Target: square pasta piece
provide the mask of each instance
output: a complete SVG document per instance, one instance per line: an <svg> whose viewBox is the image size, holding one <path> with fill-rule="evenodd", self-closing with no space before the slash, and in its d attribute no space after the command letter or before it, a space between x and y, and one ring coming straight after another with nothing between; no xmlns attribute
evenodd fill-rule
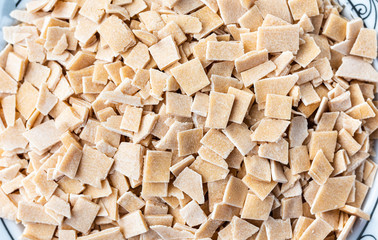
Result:
<svg viewBox="0 0 378 240"><path fill-rule="evenodd" d="M294 20L299 20L305 14L309 17L315 16L319 15L319 11L318 4L316 0L289 0L288 3L289 6Z"/></svg>
<svg viewBox="0 0 378 240"><path fill-rule="evenodd" d="M355 42L350 52L351 56L352 55L358 56L366 58L375 59L377 56L377 36L376 32L372 29L368 29L362 28L364 29L361 29Z"/></svg>
<svg viewBox="0 0 378 240"><path fill-rule="evenodd" d="M258 151L258 155L261 157L270 159L279 162L283 164L288 164L289 147L289 143L284 139L283 138L277 142L263 143L260 146Z"/></svg>
<svg viewBox="0 0 378 240"><path fill-rule="evenodd" d="M202 176L196 172L187 167L178 175L173 183L173 185L185 193L194 200L198 202L198 204L203 204L204 202L204 196L202 182Z"/></svg>
<svg viewBox="0 0 378 240"><path fill-rule="evenodd" d="M232 236L234 240L243 240L247 239L253 235L257 232L258 232L259 228L252 224L247 221L235 216L232 219L231 223L232 227Z"/></svg>
<svg viewBox="0 0 378 240"><path fill-rule="evenodd" d="M268 61L268 52L265 48L264 50L258 51L254 51L248 52L243 55L235 60L235 67L237 71L241 73L247 70L255 67Z"/></svg>
<svg viewBox="0 0 378 240"><path fill-rule="evenodd" d="M83 183L88 184L94 187L101 187L101 180L104 180L107 176L110 169L113 164L114 160L108 157L104 154L92 148L87 145L85 145L83 149L83 155L77 172L75 178L79 180Z"/></svg>
<svg viewBox="0 0 378 240"><path fill-rule="evenodd" d="M152 151L148 150L146 154L145 163L144 161L143 181L145 182L164 183L169 183L170 171L169 169L171 165L172 154L171 152L157 151Z"/></svg>
<svg viewBox="0 0 378 240"><path fill-rule="evenodd" d="M290 124L290 122L289 121L281 120L267 119L263 119L259 124L256 130L253 132L251 137L253 142L254 141L277 142L282 136L285 131Z"/></svg>
<svg viewBox="0 0 378 240"><path fill-rule="evenodd" d="M256 220L260 220L264 221L268 219L270 213L273 205L274 198L273 196L269 196L262 200L258 197L252 193L248 193L241 213L241 218L245 219Z"/></svg>
<svg viewBox="0 0 378 240"><path fill-rule="evenodd" d="M196 11L190 15L190 16L194 17L200 21L198 22L202 25L202 29L200 27L198 32L194 33L194 38L198 40L204 37L221 26L222 24L223 26L223 20L219 16L218 14L213 12L208 6L204 6L204 7ZM186 23L187 22L182 23L185 25Z"/></svg>
<svg viewBox="0 0 378 240"><path fill-rule="evenodd" d="M80 148L79 148L73 144L71 144L64 155L60 162L59 162L57 166L57 170L60 172L73 179L75 176L80 163L80 161L82 157L82 152Z"/></svg>
<svg viewBox="0 0 378 240"><path fill-rule="evenodd" d="M217 0L218 6L219 6L220 14L223 20L224 24L226 24L237 23L239 18L247 11L242 5L240 1L226 0Z"/></svg>
<svg viewBox="0 0 378 240"><path fill-rule="evenodd" d="M260 64L245 71L241 72L242 81L243 81L245 87L249 87L253 85L259 80L275 70L276 70L276 65L271 61L267 61L265 62Z"/></svg>
<svg viewBox="0 0 378 240"><path fill-rule="evenodd" d="M219 129L226 128L232 109L235 97L234 95L230 94L219 93L217 92L211 91L210 94L208 117L207 115L205 126L209 128L217 128Z"/></svg>
<svg viewBox="0 0 378 240"><path fill-rule="evenodd" d="M138 197L138 196L131 192L127 192L118 198L117 203L118 204L123 207L123 208L129 212L132 212L140 209L145 206L145 201Z"/></svg>
<svg viewBox="0 0 378 240"><path fill-rule="evenodd" d="M207 43L206 54L206 58L207 60L218 61L233 61L244 54L244 48L242 43L240 42L229 42L221 41L223 42L213 41L208 41Z"/></svg>
<svg viewBox="0 0 378 240"><path fill-rule="evenodd" d="M321 50L312 37L306 34L301 38L306 42L303 44L301 44L298 52L296 56L295 61L303 67L307 67L321 52Z"/></svg>
<svg viewBox="0 0 378 240"><path fill-rule="evenodd" d="M177 82L185 93L190 96L205 87L210 84L210 82L206 75L201 63L198 59L194 59L172 69L171 70L172 75L174 76Z"/></svg>
<svg viewBox="0 0 378 240"><path fill-rule="evenodd" d="M234 101L229 121L234 122L240 124L242 123L246 115L249 108L253 102L254 100L254 95L252 92L248 91L240 90L233 87L229 87L227 93L235 96Z"/></svg>
<svg viewBox="0 0 378 240"><path fill-rule="evenodd" d="M47 84L43 84L40 89L37 101L37 105L36 106L37 110L41 112L43 115L47 115L54 107L57 103L58 102L58 98L48 90Z"/></svg>
<svg viewBox="0 0 378 240"><path fill-rule="evenodd" d="M246 173L250 175L255 179L266 182L271 182L271 172L269 160L260 157L256 155L251 156L253 157L248 156L244 158L245 167L246 169Z"/></svg>
<svg viewBox="0 0 378 240"><path fill-rule="evenodd" d="M97 214L100 209L100 206L82 197L80 197L75 203L73 208L72 209L72 213L71 218L67 218L64 223L70 226L76 230L81 232L84 233L88 233Z"/></svg>
<svg viewBox="0 0 378 240"><path fill-rule="evenodd" d="M170 115L181 117L186 117L190 118L191 116L191 111L192 99L190 96L182 94L171 92L167 92L166 95L166 113Z"/></svg>
<svg viewBox="0 0 378 240"><path fill-rule="evenodd" d="M47 82L47 80L50 74L51 70L47 67L37 63L29 63L25 73L24 80L30 82L34 86L39 89L40 89L42 84Z"/></svg>
<svg viewBox="0 0 378 240"><path fill-rule="evenodd" d="M324 154L322 150L319 150L315 156L315 157L312 162L311 166L308 173L314 180L317 184L322 185L326 182L329 176L330 176L334 169Z"/></svg>
<svg viewBox="0 0 378 240"><path fill-rule="evenodd" d="M330 224L320 217L318 217L305 229L301 236L301 239L326 239L327 235L332 231L333 231L333 227Z"/></svg>
<svg viewBox="0 0 378 240"><path fill-rule="evenodd" d="M6 63L5 70L14 80L19 81L23 79L24 74L26 70L27 65L27 61L17 54L13 52L10 52L8 55Z"/></svg>
<svg viewBox="0 0 378 240"><path fill-rule="evenodd" d="M331 13L326 22L323 28L323 30L322 34L335 41L340 42L344 40L346 36L347 20L335 14Z"/></svg>
<svg viewBox="0 0 378 240"><path fill-rule="evenodd" d="M4 69L0 67L0 92L3 93L7 93L16 94L17 92L17 83Z"/></svg>
<svg viewBox="0 0 378 240"><path fill-rule="evenodd" d="M98 29L100 35L107 43L112 50L116 53L123 52L136 43L134 35L127 25L119 18L114 15L112 15L102 22Z"/></svg>
<svg viewBox="0 0 378 240"><path fill-rule="evenodd" d="M297 146L289 150L290 160L290 167L292 171L293 174L298 174L309 170L311 166L307 146L301 145L303 146Z"/></svg>
<svg viewBox="0 0 378 240"><path fill-rule="evenodd" d="M301 85L300 84L300 89L301 99L305 106L310 106L308 105L319 103L321 100L319 96L311 83L306 83Z"/></svg>
<svg viewBox="0 0 378 240"><path fill-rule="evenodd" d="M140 21L143 23L149 32L156 31L157 31L164 27L165 23L164 22L161 18L158 12L154 11L147 11L140 13L139 16Z"/></svg>
<svg viewBox="0 0 378 240"><path fill-rule="evenodd" d="M222 131L236 147L242 155L247 155L256 145L256 143L252 142L251 137L250 139L251 132L248 128L243 122L243 124L231 123L227 128Z"/></svg>
<svg viewBox="0 0 378 240"><path fill-rule="evenodd" d="M293 87L297 81L299 76L295 75L288 75L286 76L278 77L262 79L263 80L258 81L254 84L255 88L256 102L258 103L262 103L266 101L267 94L270 94L287 95L289 92Z"/></svg>
<svg viewBox="0 0 378 240"><path fill-rule="evenodd" d="M172 35L172 36L175 41L177 45L180 45L187 40L187 38L185 34L181 29L178 24L173 21L169 21L164 27L158 31L158 36L161 40L162 39L170 35Z"/></svg>
<svg viewBox="0 0 378 240"><path fill-rule="evenodd" d="M265 182L257 180L250 175L248 174L244 176L242 180L254 194L258 196L262 201L268 197L269 193L271 193L273 189L277 186L277 182L273 181L269 182Z"/></svg>
<svg viewBox="0 0 378 240"><path fill-rule="evenodd" d="M32 114L33 113L37 103L38 97L38 91L33 87L31 83L27 82L24 82L20 87L16 95L16 108L19 113L26 119L29 119Z"/></svg>
<svg viewBox="0 0 378 240"><path fill-rule="evenodd" d="M257 0L259 1L254 2L265 19L268 14L270 14L277 17L282 19L287 22L291 23L292 19L290 11L286 1L282 0Z"/></svg>
<svg viewBox="0 0 378 240"><path fill-rule="evenodd" d="M281 52L290 51L296 54L299 49L299 25L288 25L286 26L279 26L259 27L258 31L257 50L267 49L269 53Z"/></svg>
<svg viewBox="0 0 378 240"><path fill-rule="evenodd" d="M124 237L128 239L139 235L147 232L148 230L148 226L142 213L139 209L126 215L118 220L118 223L123 233Z"/></svg>
<svg viewBox="0 0 378 240"><path fill-rule="evenodd" d="M172 36L168 36L150 47L149 50L152 56L160 70L163 70L179 60L180 60L181 57L179 51L175 42Z"/></svg>
<svg viewBox="0 0 378 240"><path fill-rule="evenodd" d="M199 156L204 160L210 163L225 169L228 169L228 167L227 163L223 158L213 151L202 145L198 151Z"/></svg>
<svg viewBox="0 0 378 240"><path fill-rule="evenodd" d="M142 108L133 107L131 106L127 106L124 113L120 127L121 129L136 132L138 133L141 122L143 110Z"/></svg>
<svg viewBox="0 0 378 240"><path fill-rule="evenodd" d="M328 211L339 208L345 206L347 200L355 181L355 176L354 175L350 176L337 177L329 178L325 184L321 186L317 192L313 202L311 206L311 213L314 214Z"/></svg>
<svg viewBox="0 0 378 240"><path fill-rule="evenodd" d="M203 117L206 117L208 112L209 102L209 95L205 94L206 93L197 92L195 95L194 100L191 107L191 112L192 112Z"/></svg>
<svg viewBox="0 0 378 240"><path fill-rule="evenodd" d="M271 217L269 217L267 221L265 223L267 235L268 239L291 239L292 237L292 231L290 219L283 220L281 219L275 219Z"/></svg>
<svg viewBox="0 0 378 240"><path fill-rule="evenodd" d="M197 129L193 129L179 132L177 135L178 146L179 156L184 156L197 153L200 147L201 147L201 143L200 142L203 136L203 129L201 128L195 128Z"/></svg>
<svg viewBox="0 0 378 240"><path fill-rule="evenodd" d="M201 143L205 146L213 151L222 157L225 158L229 155L234 148L233 144L224 134L219 131L214 129L210 129L201 140Z"/></svg>
<svg viewBox="0 0 378 240"><path fill-rule="evenodd" d="M228 181L225 189L222 202L228 205L239 208L243 208L244 202L248 192L248 187L238 178L231 176Z"/></svg>
<svg viewBox="0 0 378 240"><path fill-rule="evenodd" d="M292 101L293 103L292 97L285 96L281 95L271 94L267 94L265 109L264 114L267 117L281 119L285 120L289 120L291 119Z"/></svg>
<svg viewBox="0 0 378 240"><path fill-rule="evenodd" d="M52 119L48 121L43 123L27 131L23 134L26 139L28 140L32 147L37 149L37 150L42 152L60 141L60 138L61 132L56 128L55 123Z"/></svg>
<svg viewBox="0 0 378 240"><path fill-rule="evenodd" d="M64 2L58 1L55 5L51 15L52 17L60 19L71 19L75 16L79 6L78 5L77 3L73 2Z"/></svg>
<svg viewBox="0 0 378 240"><path fill-rule="evenodd" d="M150 56L148 48L144 43L138 42L124 60L124 63L135 71L139 69L143 69L147 64L150 60Z"/></svg>
<svg viewBox="0 0 378 240"><path fill-rule="evenodd" d="M312 133L309 147L309 151L310 159L314 159L315 156L319 150L322 150L329 162L333 162L334 154L336 147L338 132L336 131L328 131L318 132L316 131Z"/></svg>
<svg viewBox="0 0 378 240"><path fill-rule="evenodd" d="M246 28L250 29L251 32L256 31L258 30L258 26L259 28L262 24L264 19L263 18L257 6L256 5L251 8L244 14L238 19L238 22L242 28Z"/></svg>
<svg viewBox="0 0 378 240"><path fill-rule="evenodd" d="M187 224L191 227L197 226L203 223L207 220L207 217L204 212L201 208L196 201L192 200L192 201L185 205L185 207L181 208L179 212L180 212L181 217L185 220L186 224Z"/></svg>

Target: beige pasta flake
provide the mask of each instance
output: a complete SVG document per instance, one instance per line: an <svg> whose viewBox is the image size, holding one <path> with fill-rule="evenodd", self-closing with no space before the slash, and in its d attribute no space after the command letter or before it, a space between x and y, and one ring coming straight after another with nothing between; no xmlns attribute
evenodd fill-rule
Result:
<svg viewBox="0 0 378 240"><path fill-rule="evenodd" d="M345 149L349 156L353 156L355 154L360 150L362 146L357 142L349 132L344 129L341 129L338 134L338 143L340 143L343 149Z"/></svg>
<svg viewBox="0 0 378 240"><path fill-rule="evenodd" d="M232 176L231 176L228 181L224 192L223 199L223 203L234 207L241 208L243 207L245 199L247 195L248 191L248 187L239 179Z"/></svg>
<svg viewBox="0 0 378 240"><path fill-rule="evenodd" d="M235 66L237 71L241 73L247 70L255 67L268 61L268 53L266 49L259 51L252 51L247 53L236 59L235 60Z"/></svg>
<svg viewBox="0 0 378 240"><path fill-rule="evenodd" d="M199 23L196 22L196 30L200 30L194 33L194 38L198 40L204 37L221 26L223 22L222 18L217 14L212 11L209 7L206 6L202 8L189 15L196 18L196 20L199 20ZM187 24L191 27L193 25Z"/></svg>
<svg viewBox="0 0 378 240"><path fill-rule="evenodd" d="M5 70L14 80L19 81L23 79L25 71L26 71L27 65L28 64L27 60L23 58L16 53L12 52L11 51L8 55L8 57L6 63Z"/></svg>
<svg viewBox="0 0 378 240"><path fill-rule="evenodd" d="M22 201L18 203L17 219L21 220L28 223L37 223L53 225L58 225L58 223L49 215L45 212L45 207L37 203L29 202Z"/></svg>
<svg viewBox="0 0 378 240"><path fill-rule="evenodd" d="M244 158L244 161L247 174L251 175L254 179L261 181L267 182L271 182L271 172L269 160L262 158L258 156L254 155L253 157L248 156Z"/></svg>
<svg viewBox="0 0 378 240"><path fill-rule="evenodd" d="M177 135L178 145L179 156L184 156L198 152L199 148L200 148L201 144L200 142L203 136L203 130L199 128L195 129L193 129L179 132Z"/></svg>
<svg viewBox="0 0 378 240"><path fill-rule="evenodd" d="M110 16L106 20L102 22L98 29L100 35L107 43L112 50L117 53L122 52L126 50L135 44L135 40L134 36L132 32L127 25L123 23L123 21L114 15Z"/></svg>
<svg viewBox="0 0 378 240"><path fill-rule="evenodd" d="M331 225L321 218L319 217L320 218L316 218L304 231L299 239L308 239L310 238L316 240L325 239L327 236L333 229Z"/></svg>
<svg viewBox="0 0 378 240"><path fill-rule="evenodd" d="M258 29L257 50L267 49L269 53L281 52L288 51L295 53L299 50L299 25L289 25L287 26L275 26L261 27Z"/></svg>
<svg viewBox="0 0 378 240"><path fill-rule="evenodd" d="M172 36L168 36L150 47L149 50L153 58L157 64L159 68L159 69L163 70L179 60L180 60L181 57L179 51L175 42Z"/></svg>
<svg viewBox="0 0 378 240"><path fill-rule="evenodd" d="M208 95L203 93L197 92L194 97L194 99L191 108L191 112L192 112L199 115L203 117L206 117L208 112L209 102L209 97Z"/></svg>
<svg viewBox="0 0 378 240"><path fill-rule="evenodd" d="M45 205L46 208L52 210L56 213L64 216L68 218L71 218L71 209L69 203L68 203L64 200L54 195L50 199Z"/></svg>
<svg viewBox="0 0 378 240"><path fill-rule="evenodd" d="M209 41L207 42L206 55L206 59L208 60L223 61L232 61L236 59L244 54L244 48L242 43L240 42L227 42L221 41L223 42L213 41Z"/></svg>
<svg viewBox="0 0 378 240"><path fill-rule="evenodd" d="M236 147L242 155L246 155L254 148L256 144L250 139L251 131L243 124L240 125L235 123L231 123L227 128L222 131Z"/></svg>
<svg viewBox="0 0 378 240"><path fill-rule="evenodd" d="M317 132L317 131L312 133L311 138L309 149L309 151L310 159L314 159L315 155L317 154L319 150L322 150L329 162L333 162L334 154L336 147L337 138L338 134L337 131L327 131Z"/></svg>
<svg viewBox="0 0 378 240"><path fill-rule="evenodd" d="M150 60L150 56L149 54L148 47L144 44L139 42L139 43L134 46L131 51L128 55L124 60L125 64L132 68L135 72L136 71L139 69L143 69Z"/></svg>
<svg viewBox="0 0 378 240"><path fill-rule="evenodd" d="M140 210L129 213L117 221L125 238L130 238L144 233L148 231L148 226L141 211Z"/></svg>
<svg viewBox="0 0 378 240"><path fill-rule="evenodd" d="M263 201L263 200L267 198L267 197L272 191L275 187L277 184L277 182L271 181L272 182L267 182L261 181L254 179L251 175L247 174L247 175L243 177L242 181L246 184L251 191L258 196L259 199Z"/></svg>
<svg viewBox="0 0 378 240"><path fill-rule="evenodd" d="M321 100L319 96L313 87L314 86L310 83L306 83L301 85L300 86L301 99L305 106L308 106L312 104L319 103Z"/></svg>
<svg viewBox="0 0 378 240"><path fill-rule="evenodd" d="M170 115L181 117L191 117L191 111L192 99L190 96L171 92L167 92L166 95L166 113Z"/></svg>
<svg viewBox="0 0 378 240"><path fill-rule="evenodd" d="M219 129L226 128L228 122L230 117L234 102L235 96L231 94L218 93L218 92L211 91L210 95L209 104L208 117L207 115L205 126L209 128L217 128ZM219 105L223 105L220 109Z"/></svg>
<svg viewBox="0 0 378 240"><path fill-rule="evenodd" d="M234 216L231 221L232 229L233 239L238 240L245 240L252 236L254 234L260 229L247 221L235 216Z"/></svg>
<svg viewBox="0 0 378 240"><path fill-rule="evenodd" d="M307 34L303 36L303 40L306 42L304 44L300 45L299 50L296 56L295 61L303 67L305 67L315 59L321 52L321 50L312 37Z"/></svg>
<svg viewBox="0 0 378 240"><path fill-rule="evenodd" d="M140 131L139 130L140 125L142 117L143 109L130 106L127 106L124 113L120 127L121 129L136 132Z"/></svg>
<svg viewBox="0 0 378 240"><path fill-rule="evenodd" d="M302 145L303 146L298 146L290 149L289 151L290 159L290 167L293 173L296 174L304 172L309 170L311 166L310 164L310 160L307 147Z"/></svg>
<svg viewBox="0 0 378 240"><path fill-rule="evenodd" d="M289 6L294 19L294 20L298 20L305 14L309 17L315 16L319 15L319 11L318 4L316 0L309 0L303 1L295 0L291 0L287 2Z"/></svg>
<svg viewBox="0 0 378 240"><path fill-rule="evenodd" d="M334 169L326 157L321 149L316 153L316 154L313 160L310 168L308 173L313 179L317 184L322 185L326 182L329 176L330 176Z"/></svg>
<svg viewBox="0 0 378 240"><path fill-rule="evenodd" d="M118 198L117 203L118 204L123 207L123 208L129 212L133 212L140 209L145 206L145 202L133 193L131 192L127 192Z"/></svg>
<svg viewBox="0 0 378 240"><path fill-rule="evenodd" d="M347 111L346 110L346 114L347 114L355 119L357 119L361 120L370 118L375 117L375 113L368 103L366 102L364 102L351 108Z"/></svg>
<svg viewBox="0 0 378 240"><path fill-rule="evenodd" d="M211 90L216 92L227 93L228 93L229 88L231 87L235 88L240 89L242 88L242 84L238 79L231 77L222 76L214 74L212 74L211 77Z"/></svg>
<svg viewBox="0 0 378 240"><path fill-rule="evenodd" d="M352 20L347 23L346 35L346 39L356 39L360 31L363 27L363 22L361 18L357 18Z"/></svg>
<svg viewBox="0 0 378 240"><path fill-rule="evenodd" d="M257 103L261 103L266 102L267 93L268 94L269 94L287 95L294 85L298 79L298 76L294 75L289 75L287 76L271 78L264 79L256 82L254 86L255 86L256 101Z"/></svg>
<svg viewBox="0 0 378 240"><path fill-rule="evenodd" d="M197 203L202 204L204 203L204 199L202 183L202 179L201 175L194 171L189 168L185 168L177 177L176 179L173 183L173 185L191 197L192 199L197 201Z"/></svg>
<svg viewBox="0 0 378 240"><path fill-rule="evenodd" d="M190 227L198 226L207 220L207 217L196 201L192 200L192 201L185 205L185 207L181 208L180 211L179 210L181 216Z"/></svg>
<svg viewBox="0 0 378 240"><path fill-rule="evenodd" d="M6 93L13 94L17 93L17 82L2 68L0 68L0 92L2 93Z"/></svg>
<svg viewBox="0 0 378 240"><path fill-rule="evenodd" d="M60 136L61 132L56 128L55 123L53 120L51 120L37 126L30 130L25 132L23 135L29 142L32 146L40 151L43 151L52 146L60 141Z"/></svg>
<svg viewBox="0 0 378 240"><path fill-rule="evenodd" d="M351 55L353 55L367 58L374 59L377 57L377 36L376 32L371 29L361 29L353 46L350 52Z"/></svg>
<svg viewBox="0 0 378 240"><path fill-rule="evenodd" d="M156 151L152 151L148 150L146 154L145 162L144 163L143 180L146 182L162 183L169 182L170 171L169 168L171 165L172 154L170 152Z"/></svg>
<svg viewBox="0 0 378 240"><path fill-rule="evenodd" d="M194 59L183 64L172 69L171 70L172 75L173 75L180 86L187 95L192 95L196 92L200 90L210 84L210 83L202 66L200 61L198 59Z"/></svg>
<svg viewBox="0 0 378 240"><path fill-rule="evenodd" d="M227 93L233 95L234 95L234 101L229 121L234 122L240 124L242 123L246 115L249 108L253 102L254 100L254 95L252 92L240 90L233 87L229 87Z"/></svg>
<svg viewBox="0 0 378 240"><path fill-rule="evenodd" d="M251 137L253 141L254 141L277 142L282 136L282 135L286 130L290 123L291 122L283 120L263 119L259 124L256 130L252 133Z"/></svg>
<svg viewBox="0 0 378 240"><path fill-rule="evenodd" d="M326 22L323 28L323 30L322 34L325 35L333 40L340 42L344 40L346 36L347 20L335 14L331 13Z"/></svg>
<svg viewBox="0 0 378 240"><path fill-rule="evenodd" d="M281 119L286 120L290 120L291 118L292 101L292 97L285 96L272 94L267 94L265 109L264 115L267 117Z"/></svg>
<svg viewBox="0 0 378 240"><path fill-rule="evenodd" d="M161 237L164 239L179 238L194 238L194 237L193 233L185 230L180 230L176 228L173 228L161 225L157 225L149 227Z"/></svg>
<svg viewBox="0 0 378 240"><path fill-rule="evenodd" d="M311 212L313 214L327 211L339 208L344 206L346 202L354 183L355 176L346 176L342 177L337 177L329 178L325 184L321 186L317 192L313 203L311 207Z"/></svg>
<svg viewBox="0 0 378 240"><path fill-rule="evenodd" d="M58 102L58 98L48 90L48 88L46 84L42 84L40 87L40 89L37 101L36 108L39 111L44 115L47 115L54 107L57 103Z"/></svg>
<svg viewBox="0 0 378 240"><path fill-rule="evenodd" d="M57 1L55 5L54 6L54 11L53 9L51 16L60 19L72 19L75 15L78 9L78 4L74 2L65 2Z"/></svg>
<svg viewBox="0 0 378 240"><path fill-rule="evenodd" d="M189 33L198 33L200 32L202 28L202 24L198 18L197 16L184 15L164 14L160 16L162 17L162 18L167 24L172 21L176 23L181 29L184 33L188 34Z"/></svg>
<svg viewBox="0 0 378 240"><path fill-rule="evenodd" d="M259 10L262 14L264 18L269 14L273 15L286 21L291 23L292 19L290 11L288 6L287 3L281 0L259 0L255 2L255 3Z"/></svg>
<svg viewBox="0 0 378 240"><path fill-rule="evenodd" d="M273 196L269 196L262 200L254 194L248 193L248 194L241 212L241 218L255 220L263 220L263 221L267 220L271 211L273 204L274 198Z"/></svg>
<svg viewBox="0 0 378 240"><path fill-rule="evenodd" d="M208 148L215 152L222 157L225 158L229 155L234 148L233 144L224 134L217 130L213 129L210 129L201 140L201 143Z"/></svg>
<svg viewBox="0 0 378 240"><path fill-rule="evenodd" d="M14 95L10 95L6 97L5 97L1 100L1 104L3 111L4 116L7 126L14 126L14 125L16 118L16 96Z"/></svg>
<svg viewBox="0 0 378 240"><path fill-rule="evenodd" d="M81 149L80 149L76 146L73 144L71 144L57 167L57 168L60 172L73 179L75 177L77 170L79 166L82 155Z"/></svg>
<svg viewBox="0 0 378 240"><path fill-rule="evenodd" d="M238 19L238 23L239 23L241 27L250 29L251 31L255 31L261 26L263 22L263 18L257 6L254 6L251 8L244 14Z"/></svg>
<svg viewBox="0 0 378 240"><path fill-rule="evenodd" d="M106 178L110 169L113 164L114 160L108 157L104 154L92 148L87 145L85 145L83 149L83 155L78 169L75 178L79 180L83 183L88 184L95 187L101 187L101 180Z"/></svg>
<svg viewBox="0 0 378 240"><path fill-rule="evenodd" d="M282 139L277 142L265 143L261 144L258 151L258 155L261 157L270 159L279 162L283 164L287 164L288 162L289 156L289 146L288 142L284 139Z"/></svg>
<svg viewBox="0 0 378 240"><path fill-rule="evenodd" d="M343 57L341 66L339 68L335 74L336 76L343 77L349 79L355 79L370 82L377 82L378 80L378 72L368 63L360 58L351 56L345 56L347 57Z"/></svg>
<svg viewBox="0 0 378 240"><path fill-rule="evenodd" d="M227 163L223 158L213 151L208 148L204 146L201 146L198 151L198 153L202 160L206 161L210 163L220 167L224 169L226 169L228 168L228 164Z"/></svg>

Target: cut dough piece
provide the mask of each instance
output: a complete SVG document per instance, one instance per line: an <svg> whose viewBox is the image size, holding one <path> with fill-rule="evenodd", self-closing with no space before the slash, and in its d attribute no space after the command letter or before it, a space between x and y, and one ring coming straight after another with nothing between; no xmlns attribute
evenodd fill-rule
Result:
<svg viewBox="0 0 378 240"><path fill-rule="evenodd" d="M162 183L169 183L170 171L169 169L171 165L172 154L171 152L157 151L152 151L148 150L146 154L144 165L143 178L144 183L145 182Z"/></svg>
<svg viewBox="0 0 378 240"><path fill-rule="evenodd" d="M338 134L337 131L325 131L323 132L313 132L311 138L309 149L310 159L314 159L319 150L322 150L329 162L333 162L334 154L336 147L337 138Z"/></svg>
<svg viewBox="0 0 378 240"><path fill-rule="evenodd" d="M231 221L233 238L235 240L245 240L252 236L254 234L259 230L259 228L248 222L238 217L234 216Z"/></svg>
<svg viewBox="0 0 378 240"><path fill-rule="evenodd" d="M344 206L346 202L352 188L355 180L355 175L351 176L337 177L329 178L325 184L321 186L317 192L313 203L311 206L311 212L312 214L329 211L331 210L340 208Z"/></svg>
<svg viewBox="0 0 378 240"><path fill-rule="evenodd" d="M266 158L279 162L283 164L288 164L289 160L288 162L289 156L288 158L289 152L289 146L288 142L284 139L282 139L277 142L267 143L262 143L259 148L258 153L260 157Z"/></svg>
<svg viewBox="0 0 378 240"><path fill-rule="evenodd" d="M189 195L192 199L197 201L199 205L204 203L204 199L202 183L202 179L201 175L187 167L180 174L175 180L173 183L174 186L178 188L185 193Z"/></svg>
<svg viewBox="0 0 378 240"><path fill-rule="evenodd" d="M244 54L244 48L242 43L240 42L223 42L213 41L209 41L207 42L206 55L206 59L208 60L221 61L233 61L238 58Z"/></svg>
<svg viewBox="0 0 378 240"><path fill-rule="evenodd" d="M248 191L248 187L239 179L232 176L231 176L228 181L224 192L223 199L223 203L234 207L241 208L243 207L245 199L247 195Z"/></svg>
<svg viewBox="0 0 378 240"><path fill-rule="evenodd" d="M335 14L331 13L326 22L323 28L323 30L322 34L333 40L340 42L344 40L346 36L347 20Z"/></svg>
<svg viewBox="0 0 378 240"><path fill-rule="evenodd" d="M234 95L230 94L219 93L217 92L211 91L210 94L209 104L208 117L207 115L205 126L209 128L213 128L222 129L226 128L232 109L235 97ZM223 107L218 107L221 106Z"/></svg>
<svg viewBox="0 0 378 240"><path fill-rule="evenodd" d="M197 153L201 146L200 142L203 136L203 129L201 128L195 128L197 129L193 129L179 132L177 135L178 145L179 156L184 156Z"/></svg>
<svg viewBox="0 0 378 240"><path fill-rule="evenodd" d="M286 26L277 26L259 27L258 31L257 50L267 49L269 53L283 52L288 51L295 53L297 53L299 49L299 25L288 25Z"/></svg>
<svg viewBox="0 0 378 240"><path fill-rule="evenodd" d="M269 160L260 157L256 155L252 156L253 157L248 156L244 158L244 162L246 170L246 173L250 175L255 179L266 182L271 182L271 172Z"/></svg>
<svg viewBox="0 0 378 240"><path fill-rule="evenodd" d="M287 75L287 76L271 78L264 79L256 82L255 85L256 102L260 104L266 101L267 94L287 95L292 88L295 84L298 79L298 75Z"/></svg>
<svg viewBox="0 0 378 240"><path fill-rule="evenodd" d="M262 200L254 194L248 193L246 200L241 213L241 218L255 220L263 220L263 221L267 220L271 211L273 204L274 198L273 196L269 196Z"/></svg>
<svg viewBox="0 0 378 240"><path fill-rule="evenodd" d="M293 102L292 97L285 96L273 94L267 94L265 109L264 115L267 117L281 119L285 120L289 120L291 119L291 115L292 103Z"/></svg>
<svg viewBox="0 0 378 240"><path fill-rule="evenodd" d="M141 211L140 210L129 213L117 221L125 238L131 238L147 232L148 230L148 226Z"/></svg>
<svg viewBox="0 0 378 240"><path fill-rule="evenodd" d="M172 36L168 36L150 47L149 50L153 58L157 64L160 70L163 70L179 60L180 60L181 57L178 49L174 40Z"/></svg>
<svg viewBox="0 0 378 240"><path fill-rule="evenodd" d="M318 185L323 185L327 180L329 176L330 176L334 169L326 157L321 149L319 149L313 160L310 168L308 173L312 178Z"/></svg>
<svg viewBox="0 0 378 240"><path fill-rule="evenodd" d="M180 86L187 95L191 95L195 93L210 84L210 82L206 75L201 63L197 58L192 60L170 70L172 74Z"/></svg>
<svg viewBox="0 0 378 240"><path fill-rule="evenodd" d="M263 119L259 124L256 130L253 132L251 137L253 141L254 141L277 142L282 136L282 135L286 130L290 123L289 121L279 120L267 119Z"/></svg>
<svg viewBox="0 0 378 240"><path fill-rule="evenodd" d="M205 146L213 151L225 159L231 153L234 148L234 146L232 142L225 135L219 131L214 129L210 129L201 140L201 143Z"/></svg>
<svg viewBox="0 0 378 240"><path fill-rule="evenodd" d="M186 224L187 224L191 227L197 226L203 223L207 220L207 218L205 214L201 208L196 201L192 200L192 201L185 205L185 207L181 208L179 212L180 212L181 217L185 220Z"/></svg>
<svg viewBox="0 0 378 240"><path fill-rule="evenodd" d="M245 124L241 124L231 123L227 128L222 131L236 147L242 155L246 155L257 145L250 139L251 132L247 127Z"/></svg>
<svg viewBox="0 0 378 240"><path fill-rule="evenodd" d="M316 0L307 0L303 1L299 0L289 0L288 3L289 6L294 20L298 20L305 14L309 17L311 17L319 15L319 11L318 4Z"/></svg>
<svg viewBox="0 0 378 240"><path fill-rule="evenodd" d="M79 231L83 233L87 233L89 231L92 224L97 214L100 209L100 206L82 197L79 197L79 198L74 205L72 212L71 218L67 219L66 219L64 223Z"/></svg>

